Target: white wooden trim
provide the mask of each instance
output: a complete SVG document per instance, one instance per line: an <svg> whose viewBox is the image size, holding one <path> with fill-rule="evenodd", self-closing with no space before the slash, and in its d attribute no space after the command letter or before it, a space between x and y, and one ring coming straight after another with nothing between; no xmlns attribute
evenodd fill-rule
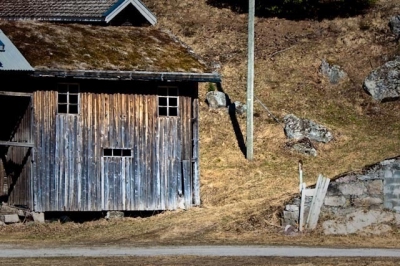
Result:
<svg viewBox="0 0 400 266"><path fill-rule="evenodd" d="M106 23L108 23L123 10L130 4L131 4L145 17L147 21L153 25L157 24L157 20L156 18L140 1L136 0L126 0L116 8L109 14L107 15L105 19Z"/></svg>
<svg viewBox="0 0 400 266"><path fill-rule="evenodd" d="M306 228L312 230L316 228L320 213L321 208L329 185L330 179L322 176L323 175L319 175L316 188L315 195L313 198L310 208L309 214L307 219Z"/></svg>
<svg viewBox="0 0 400 266"><path fill-rule="evenodd" d="M303 188L301 192L301 200L299 218L299 231L303 231L304 224L304 216L305 202L305 198L306 196L310 197L311 196L313 197L315 193L316 190L314 189L309 189Z"/></svg>

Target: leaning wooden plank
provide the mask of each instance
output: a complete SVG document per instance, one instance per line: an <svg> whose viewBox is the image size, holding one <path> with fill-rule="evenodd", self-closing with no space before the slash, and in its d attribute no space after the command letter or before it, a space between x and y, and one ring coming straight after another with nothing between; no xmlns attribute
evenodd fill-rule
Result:
<svg viewBox="0 0 400 266"><path fill-rule="evenodd" d="M307 229L311 229L311 230L315 229L319 218L320 210L321 208L329 185L330 179L326 178L321 175L320 175L318 179L317 188L315 195L312 202L309 214L307 221Z"/></svg>
<svg viewBox="0 0 400 266"><path fill-rule="evenodd" d="M315 192L315 189L308 189L304 188L301 192L301 201L300 205L299 222L299 231L303 231L305 222L304 220L305 202L306 197L310 197L314 196Z"/></svg>

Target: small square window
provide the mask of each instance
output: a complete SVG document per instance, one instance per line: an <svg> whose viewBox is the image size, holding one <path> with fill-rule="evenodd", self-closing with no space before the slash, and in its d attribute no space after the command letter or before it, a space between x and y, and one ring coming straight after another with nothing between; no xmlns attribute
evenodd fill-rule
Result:
<svg viewBox="0 0 400 266"><path fill-rule="evenodd" d="M62 84L58 84L58 113L61 114L78 114L79 112L79 85L77 84L70 84L64 83Z"/></svg>
<svg viewBox="0 0 400 266"><path fill-rule="evenodd" d="M174 116L179 116L179 104L178 89L177 87L167 86L161 86L163 87L159 87L158 100L158 115L161 116L167 116L165 117Z"/></svg>

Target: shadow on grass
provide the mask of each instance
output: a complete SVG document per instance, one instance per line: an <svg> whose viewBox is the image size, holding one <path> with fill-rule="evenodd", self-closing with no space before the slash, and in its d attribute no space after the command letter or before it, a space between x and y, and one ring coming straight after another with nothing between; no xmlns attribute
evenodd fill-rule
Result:
<svg viewBox="0 0 400 266"><path fill-rule="evenodd" d="M316 19L316 20L333 19L339 17L351 17L363 14L371 7L372 7L377 0L284 0L260 0L259 1L255 1L257 17L274 17L285 18L291 20ZM247 13L249 0L207 0L207 4L220 8L229 8L233 11L239 13Z"/></svg>
<svg viewBox="0 0 400 266"><path fill-rule="evenodd" d="M244 137L242 132L236 115L235 104L233 104L228 96L224 91L222 87L221 83L217 83L217 90L224 93L226 96L226 101L230 118L232 125L237 141L240 150L245 157L246 157L246 147Z"/></svg>

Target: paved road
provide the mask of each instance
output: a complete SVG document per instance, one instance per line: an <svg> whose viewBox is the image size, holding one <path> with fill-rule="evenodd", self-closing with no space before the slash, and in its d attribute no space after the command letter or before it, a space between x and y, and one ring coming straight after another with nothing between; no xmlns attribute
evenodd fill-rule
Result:
<svg viewBox="0 0 400 266"><path fill-rule="evenodd" d="M294 247L252 246L176 246L154 247L120 247L116 246L102 247L73 247L51 248L24 248L4 245L0 245L0 258L21 258L44 257L77 257L81 256L90 257L134 256L180 256L184 255L207 256L254 256L263 257L267 256L272 257L276 256L279 257L400 257L400 249L345 249L323 248Z"/></svg>

